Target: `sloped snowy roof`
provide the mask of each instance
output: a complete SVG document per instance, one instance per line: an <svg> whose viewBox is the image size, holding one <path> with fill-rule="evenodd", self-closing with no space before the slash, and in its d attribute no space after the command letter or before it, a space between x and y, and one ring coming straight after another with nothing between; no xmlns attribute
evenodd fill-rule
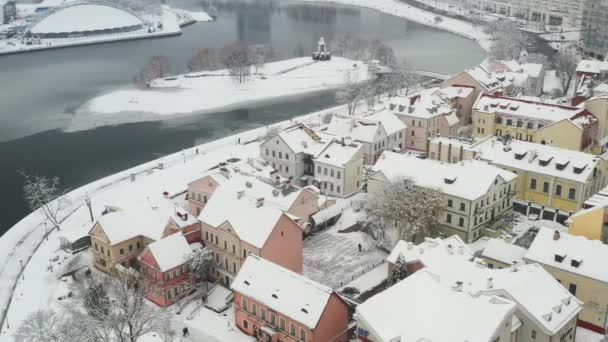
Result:
<svg viewBox="0 0 608 342"><path fill-rule="evenodd" d="M372 297L356 308L358 320L364 322L363 326L368 328L383 341L390 341L396 337L403 341L417 341L450 342L458 341L481 342L493 341L496 337L497 331L501 328L505 321L511 321L515 306L513 302L502 298L485 296L475 297L467 293L454 290L451 286L440 281L436 275L426 270L420 270L382 292Z"/></svg>
<svg viewBox="0 0 608 342"><path fill-rule="evenodd" d="M442 96L449 99L460 98L467 98L470 94L474 92L475 89L471 87L461 86L447 86L449 87L442 88L437 90L441 97Z"/></svg>
<svg viewBox="0 0 608 342"><path fill-rule="evenodd" d="M429 159L421 159L411 155L394 153L386 150L371 169L375 172L382 172L389 181L399 178L409 178L419 186L439 191L445 194L471 200L477 199L485 195L495 180L499 177L506 182L513 180L516 176L515 174L481 161L473 160L463 161L459 163L451 164ZM455 179L450 185L445 179Z"/></svg>
<svg viewBox="0 0 608 342"><path fill-rule="evenodd" d="M240 239L252 245L257 248L262 248L279 220L284 215L283 211L265 203L258 207L257 204L258 197L252 197L244 194L240 199L238 193L234 189L219 187L214 194L209 200L199 215L199 220L214 227L218 227L227 222L231 225Z"/></svg>
<svg viewBox="0 0 608 342"><path fill-rule="evenodd" d="M474 146L473 149L478 152L479 157L494 164L511 168L528 171L571 180L578 182L584 182L591 176L596 165L601 159L597 156L581 152L569 150L551 146L516 140L510 142L510 149L505 150L503 143L496 138L494 137L482 141ZM544 156L542 157L549 162L543 167L539 161L539 156ZM580 173L575 172L575 166L583 168ZM562 163L563 169L558 168L558 163ZM522 156L521 159L516 159L517 155Z"/></svg>
<svg viewBox="0 0 608 342"><path fill-rule="evenodd" d="M343 144L337 141L333 141L313 160L317 162L342 168L343 167L356 156L357 153L361 150L362 146L357 143Z"/></svg>
<svg viewBox="0 0 608 342"><path fill-rule="evenodd" d="M424 246L421 251L416 252L417 246L408 250L406 245L405 257L406 261L418 258L424 265L426 269L437 275L441 282L450 285L461 282L464 292L474 295L495 295L504 296L516 302L521 313L536 321L538 325L548 333L552 334L557 331L581 310L581 303L565 289L546 271L538 265L517 265L513 267L501 269L488 269L481 260L466 257L467 252L460 254L459 249L454 247L458 242L450 237L442 242L438 239L428 241L418 246ZM562 304L562 312L552 312L554 308ZM453 253L446 252L450 243L454 249ZM553 313L550 320L543 316ZM566 305L565 301L571 303Z"/></svg>
<svg viewBox="0 0 608 342"><path fill-rule="evenodd" d="M446 103L440 95L435 92L440 88L430 88L406 97L393 97L390 102L389 106L396 115L404 115L424 119L428 119L443 115L450 115L456 113L455 109Z"/></svg>
<svg viewBox="0 0 608 342"><path fill-rule="evenodd" d="M527 118L545 120L555 122L571 118L585 111L585 109L574 107L564 106L530 101L519 98L513 98L487 94L482 94L478 99L474 106L474 110L482 112L516 116Z"/></svg>
<svg viewBox="0 0 608 342"><path fill-rule="evenodd" d="M407 125L400 120L396 115L391 112L387 110L383 110L377 113L363 117L364 119L372 121L381 123L385 130L387 135L389 136L399 132L407 129Z"/></svg>
<svg viewBox="0 0 608 342"><path fill-rule="evenodd" d="M53 12L32 27L30 31L35 34L60 33L96 31L140 25L144 24L138 17L124 10L108 5L97 3L83 3L70 5Z"/></svg>
<svg viewBox="0 0 608 342"><path fill-rule="evenodd" d="M581 60L578 65L577 68L576 72L599 74L599 73L608 72L608 62L601 61L597 60Z"/></svg>
<svg viewBox="0 0 608 342"><path fill-rule="evenodd" d="M508 243L501 239L492 238L488 242L482 253L482 256L488 258L504 263L511 265L516 262L522 264L523 262L523 257L526 252L524 248Z"/></svg>
<svg viewBox="0 0 608 342"><path fill-rule="evenodd" d="M437 262L455 261L459 259L469 260L473 257L473 253L467 245L462 240L459 236L454 235L444 239L437 238L435 239L428 238L419 245L414 245L413 243L400 240L385 260L390 263L396 263L397 259L401 255L407 263L420 262L428 267L432 267ZM449 255L454 256L451 258L445 258Z"/></svg>
<svg viewBox="0 0 608 342"><path fill-rule="evenodd" d="M147 246L157 263L161 271L164 272L184 264L190 260L192 254L192 250L184 236L180 233L175 233L152 243Z"/></svg>
<svg viewBox="0 0 608 342"><path fill-rule="evenodd" d="M503 85L501 81L485 69L480 66L475 67L464 71L468 74L478 82L485 87L487 91L492 91L501 88Z"/></svg>
<svg viewBox="0 0 608 342"><path fill-rule="evenodd" d="M233 290L253 299L286 316L312 329L316 327L333 292L331 288L327 287L294 272L254 255L248 256L231 286Z"/></svg>
<svg viewBox="0 0 608 342"><path fill-rule="evenodd" d="M338 139L343 138L349 138L353 140L369 143L373 143L378 139L384 137L378 133L382 130L382 125L379 121L375 121L361 118L361 117L346 116L334 115L326 130L323 132L336 136Z"/></svg>
<svg viewBox="0 0 608 342"><path fill-rule="evenodd" d="M304 153L315 156L317 154L328 144L329 140L323 138L305 125L303 124L297 124L278 133L278 135L288 146L295 154Z"/></svg>
<svg viewBox="0 0 608 342"><path fill-rule="evenodd" d="M542 227L525 255L525 259L547 265L586 277L608 283L608 269L606 266L606 260L608 260L608 246L597 240L589 240L584 237L571 235L564 232L560 232L559 239L554 241L554 230ZM556 261L555 254L566 255L561 262ZM576 261L580 261L577 267Z"/></svg>
<svg viewBox="0 0 608 342"><path fill-rule="evenodd" d="M155 201L151 200L146 203L140 203L130 206L121 208L117 211L99 217L96 222L99 223L110 242L113 245L138 236L144 236L154 240L160 239L165 228L171 217L175 221L182 220L175 215L177 209L177 205L165 199L159 199ZM198 222L196 218L190 215L184 225L190 225Z"/></svg>

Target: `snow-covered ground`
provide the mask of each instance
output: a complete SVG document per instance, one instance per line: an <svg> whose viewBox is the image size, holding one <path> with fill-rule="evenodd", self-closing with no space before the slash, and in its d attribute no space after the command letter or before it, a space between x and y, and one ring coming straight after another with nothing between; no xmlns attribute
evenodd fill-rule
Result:
<svg viewBox="0 0 608 342"><path fill-rule="evenodd" d="M342 287L342 289L347 288L356 288L360 294L364 293L372 289L380 284L388 278L388 263L385 262L376 267L347 284Z"/></svg>
<svg viewBox="0 0 608 342"><path fill-rule="evenodd" d="M304 247L304 275L312 279L335 289L341 287L367 272L375 266L383 263L387 255L386 253L377 249L373 242L361 232L339 233L339 223L322 232L305 240ZM358 251L358 244L362 245L362 252Z"/></svg>
<svg viewBox="0 0 608 342"><path fill-rule="evenodd" d="M578 342L603 342L607 340L604 339L604 335L599 334L590 330L582 328L583 327L577 327L575 341Z"/></svg>
<svg viewBox="0 0 608 342"><path fill-rule="evenodd" d="M172 115L223 109L255 102L267 101L289 96L306 94L335 88L343 84L347 73L357 74L360 81L368 79L368 67L363 63L337 57L325 62L313 62L310 57L285 60L266 64L261 74L253 75L248 82L239 83L229 76L226 70L195 73L153 81L151 89L121 89L102 95L91 100L78 109L75 117L68 131L88 129L99 126L132 122L160 120Z"/></svg>
<svg viewBox="0 0 608 342"><path fill-rule="evenodd" d="M372 1L368 0L299 0L302 1L328 3L356 6L377 10L387 14L393 15L430 26L442 29L471 39L477 42L484 50L489 50L491 46L490 36L484 33L482 27L476 26L464 21L438 15L403 3L396 0L376 0ZM436 16L443 19L439 22L435 21Z"/></svg>

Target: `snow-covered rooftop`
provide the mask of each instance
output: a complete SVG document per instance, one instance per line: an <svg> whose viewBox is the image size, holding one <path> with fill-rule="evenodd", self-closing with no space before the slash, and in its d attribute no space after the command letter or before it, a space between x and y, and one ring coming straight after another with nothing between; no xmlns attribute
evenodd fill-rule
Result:
<svg viewBox="0 0 608 342"><path fill-rule="evenodd" d="M368 120L364 120L359 117L334 115L331 120L327 128L324 132L337 137L338 139L343 138L349 138L353 140L368 143L374 143L377 139L385 137L384 135L380 136L378 131L383 129L383 125L378 121Z"/></svg>
<svg viewBox="0 0 608 342"><path fill-rule="evenodd" d="M497 138L493 137L482 141L475 145L474 150L478 152L478 156L482 159L490 162L493 164L536 173L572 180L578 182L584 182L592 176L594 168L601 159L597 156L581 152L564 149L556 147L517 140L512 140L509 145L509 148L505 148L504 144ZM542 162L545 161L546 165Z"/></svg>
<svg viewBox="0 0 608 342"><path fill-rule="evenodd" d="M164 272L184 264L190 260L192 254L192 250L184 236L180 233L175 233L152 243L147 246L159 266L160 271Z"/></svg>
<svg viewBox="0 0 608 342"><path fill-rule="evenodd" d="M407 125L400 120L395 114L387 110L383 110L381 111L370 115L362 117L367 120L380 123L386 131L387 136L389 136L399 132L407 129Z"/></svg>
<svg viewBox="0 0 608 342"><path fill-rule="evenodd" d="M503 87L503 83L497 78L486 70L486 69L481 66L475 67L464 71L468 74L474 79L486 88L486 91L493 91L499 89Z"/></svg>
<svg viewBox="0 0 608 342"><path fill-rule="evenodd" d="M494 295L505 296L516 302L519 306L518 310L532 319L549 334L553 334L574 317L581 308L581 303L557 282L551 275L538 265L516 265L510 268L498 269L488 269L480 259L473 259L471 251L465 247L461 250L462 241L453 237L441 241L440 239L428 240L418 246L411 246L403 242L395 248L390 255L396 259L396 254L402 254L407 262L418 260L443 283L450 285L461 282L463 291L470 294L490 296ZM560 313L553 310L561 304ZM543 292L543 297L537 294ZM551 318L544 318L550 314ZM449 248L451 244L451 253Z"/></svg>
<svg viewBox="0 0 608 342"><path fill-rule="evenodd" d="M278 135L288 146L295 154L304 153L315 156L327 145L329 141L328 139L324 139L304 124L298 124L281 131Z"/></svg>
<svg viewBox="0 0 608 342"><path fill-rule="evenodd" d="M500 177L506 183L516 178L515 174L481 161L473 160L463 161L459 163L451 164L429 159L420 159L415 156L385 151L371 169L375 172L381 172L390 181L399 178L409 178L419 186L439 191L448 195L470 200L474 200L486 195L491 185Z"/></svg>
<svg viewBox="0 0 608 342"><path fill-rule="evenodd" d="M453 124L458 122L455 109L444 101L440 94L435 93L440 89L438 88L430 88L406 97L393 97L388 107L397 115L404 115L424 119L430 119L439 116L445 116L447 120Z"/></svg>
<svg viewBox="0 0 608 342"><path fill-rule="evenodd" d="M338 141L332 141L313 161L341 168L345 167L347 163L351 161L362 148L361 144L355 142L345 143L344 144Z"/></svg>
<svg viewBox="0 0 608 342"><path fill-rule="evenodd" d="M32 27L30 31L34 34L63 33L93 31L100 31L118 28L135 26L144 24L138 17L124 10L108 5L97 3L82 3L80 4L74 4L58 9L50 14Z"/></svg>
<svg viewBox="0 0 608 342"><path fill-rule="evenodd" d="M144 236L154 240L159 240L170 219L185 225L192 225L199 221L190 214L185 221L181 218L177 217L178 206L168 200L162 198L155 200L148 200L147 203L138 203L131 206L116 208L120 210L99 217L96 222L100 225L112 245L119 243L138 236Z"/></svg>
<svg viewBox="0 0 608 342"><path fill-rule="evenodd" d="M587 73L598 74L608 72L608 62L596 60L581 60L578 65L576 71L582 73Z"/></svg>
<svg viewBox="0 0 608 342"><path fill-rule="evenodd" d="M231 286L231 289L253 299L284 315L312 329L316 327L333 292L331 288L325 286L287 269L254 255L249 255Z"/></svg>
<svg viewBox="0 0 608 342"><path fill-rule="evenodd" d="M383 341L391 341L397 337L402 341L417 341L450 342L458 341L481 342L493 341L497 336L499 330L507 321L511 321L515 308L515 304L509 300L497 297L484 296L474 297L468 293L455 290L451 286L440 281L438 276L426 270L421 270L369 299L357 307L356 311L358 320L362 322L375 335Z"/></svg>
<svg viewBox="0 0 608 342"><path fill-rule="evenodd" d="M526 252L524 248L508 243L501 239L492 238L488 242L482 253L482 256L491 259L510 265L516 263L523 264L523 257Z"/></svg>
<svg viewBox="0 0 608 342"><path fill-rule="evenodd" d="M257 248L262 248L279 220L284 215L283 211L265 203L258 205L259 197L248 196L244 184L242 190L236 191L230 188L218 187L201 212L199 216L199 220L214 227L218 227L227 222L233 228L240 239L252 245ZM245 191L240 196L239 191ZM266 198L262 200L265 202Z"/></svg>
<svg viewBox="0 0 608 342"><path fill-rule="evenodd" d="M557 105L552 104L528 101L520 98L513 98L487 94L482 94L478 99L473 108L475 111L521 117L526 118L543 120L551 122L555 122L568 119L574 119L575 117L586 113L585 109L581 108ZM594 117L589 119L594 121Z"/></svg>
<svg viewBox="0 0 608 342"><path fill-rule="evenodd" d="M448 99L462 98L466 98L472 94L475 90L473 87L463 86L449 86L447 87L438 89L436 92L441 96Z"/></svg>
<svg viewBox="0 0 608 342"><path fill-rule="evenodd" d="M608 269L606 266L606 260L608 260L608 246L597 240L589 240L584 237L571 235L564 232L560 232L557 241L554 237L555 231L542 227L525 255L525 259L553 267L603 282L608 282Z"/></svg>

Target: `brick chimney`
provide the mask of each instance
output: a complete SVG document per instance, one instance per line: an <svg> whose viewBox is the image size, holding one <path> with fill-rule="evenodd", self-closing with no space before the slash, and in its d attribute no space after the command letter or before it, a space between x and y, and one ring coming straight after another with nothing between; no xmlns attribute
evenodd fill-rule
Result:
<svg viewBox="0 0 608 342"><path fill-rule="evenodd" d="M264 197L261 197L257 199L256 203L256 207L259 208L263 206L264 204Z"/></svg>
<svg viewBox="0 0 608 342"><path fill-rule="evenodd" d="M557 241L560 240L561 236L559 231L557 230L554 231L553 240Z"/></svg>

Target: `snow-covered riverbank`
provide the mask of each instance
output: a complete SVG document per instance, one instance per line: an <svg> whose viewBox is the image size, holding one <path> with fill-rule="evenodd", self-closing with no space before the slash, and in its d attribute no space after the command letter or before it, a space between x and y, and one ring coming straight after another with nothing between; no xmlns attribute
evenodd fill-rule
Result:
<svg viewBox="0 0 608 342"><path fill-rule="evenodd" d="M476 41L484 50L489 51L491 44L490 36L484 33L481 27L472 25L471 23L443 16L414 7L396 0L376 0L372 1L368 0L297 0L303 2L310 2L336 4L354 6L377 10L381 12L399 17L457 34ZM440 17L442 21L435 21L435 17Z"/></svg>
<svg viewBox="0 0 608 342"><path fill-rule="evenodd" d="M289 96L308 94L336 88L345 83L346 73L355 73L360 81L368 78L368 67L364 63L342 58L334 58L330 61L314 62L309 56L270 63L265 66L261 74L253 75L248 82L239 83L229 76L225 69L214 72L192 73L153 82L153 89L121 89L102 95L91 100L78 109L75 117L68 131L74 131L88 129L103 125L112 125L133 122L161 120L173 115L213 111L241 106L252 103L273 100Z"/></svg>

